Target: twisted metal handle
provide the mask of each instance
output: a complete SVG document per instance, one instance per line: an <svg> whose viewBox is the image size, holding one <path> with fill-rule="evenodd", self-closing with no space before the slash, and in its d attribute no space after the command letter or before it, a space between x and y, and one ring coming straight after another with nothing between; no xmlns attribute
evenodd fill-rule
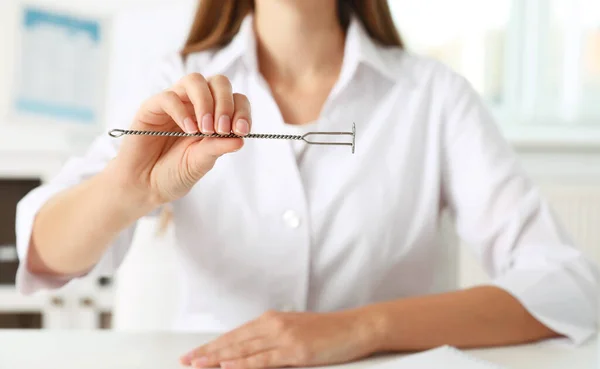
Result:
<svg viewBox="0 0 600 369"><path fill-rule="evenodd" d="M196 133L192 134L183 132L154 131L112 129L108 134L114 138L118 138L127 135L154 136L175 137L190 137L213 138L247 138L268 139L301 140L308 144L315 145L328 145L351 146L353 155L355 152L355 139L356 133L355 124L353 123L351 132L308 132L303 135L270 134L252 133L245 136L239 136L232 133L224 135L216 133L212 134ZM342 135L352 136L351 142L322 141L318 139L323 136L340 136Z"/></svg>
<svg viewBox="0 0 600 369"><path fill-rule="evenodd" d="M245 136L239 136L232 133L223 135L215 133L211 134L196 133L192 134L183 132L150 131L133 130L114 129L109 132L109 136L116 138L126 135L164 136L169 137L191 137L214 138L250 138L273 139L301 140L303 136L295 135L269 134L249 134Z"/></svg>

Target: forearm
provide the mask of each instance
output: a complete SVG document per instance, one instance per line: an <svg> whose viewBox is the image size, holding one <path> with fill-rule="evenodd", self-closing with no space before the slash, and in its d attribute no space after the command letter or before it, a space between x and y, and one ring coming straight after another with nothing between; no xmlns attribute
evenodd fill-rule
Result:
<svg viewBox="0 0 600 369"><path fill-rule="evenodd" d="M76 275L86 272L98 262L108 246L124 229L131 225L139 218L151 210L150 205L139 195L128 189L117 180L114 174L107 170L51 198L39 211L34 222L27 261L28 269L34 273L64 276Z"/></svg>
<svg viewBox="0 0 600 369"><path fill-rule="evenodd" d="M372 319L375 329L373 338L374 352L423 350L446 344L462 348L467 348L525 343L555 336L556 334L538 321L513 297L505 291L495 287L487 286L443 294L405 299L368 306L364 308L364 314Z"/></svg>

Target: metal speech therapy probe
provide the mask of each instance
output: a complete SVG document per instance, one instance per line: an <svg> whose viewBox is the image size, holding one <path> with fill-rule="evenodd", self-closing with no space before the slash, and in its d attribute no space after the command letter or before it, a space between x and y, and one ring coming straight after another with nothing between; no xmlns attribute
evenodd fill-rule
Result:
<svg viewBox="0 0 600 369"><path fill-rule="evenodd" d="M353 123L351 132L308 132L302 135L267 134L256 133L252 133L245 136L238 136L232 133L227 135L198 133L192 134L181 132L155 131L126 130L120 129L114 129L109 132L110 137L117 138L126 135L158 136L177 137L203 137L226 138L235 138L239 137L244 138L271 139L300 140L311 145L328 145L351 146L353 155L355 152L355 139L356 133L355 124ZM324 141L318 140L318 136L343 136L341 135L352 136L351 142L344 142Z"/></svg>

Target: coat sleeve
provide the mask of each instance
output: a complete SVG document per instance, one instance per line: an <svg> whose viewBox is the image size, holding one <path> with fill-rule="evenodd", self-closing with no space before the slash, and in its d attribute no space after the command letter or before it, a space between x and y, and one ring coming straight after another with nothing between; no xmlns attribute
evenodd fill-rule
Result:
<svg viewBox="0 0 600 369"><path fill-rule="evenodd" d="M74 280L85 277L89 274L102 275L109 275L113 273L123 260L129 248L136 228L135 224L124 230L110 246L94 269L85 275L76 277L62 278L52 278L35 274L27 269L25 261L28 254L34 221L38 212L47 201L55 195L76 185L102 171L110 160L116 156L118 149L118 140L111 138L106 134L101 134L83 155L69 158L54 178L27 194L17 205L16 218L16 245L20 262L16 277L17 290L23 294L31 294L38 291L61 288ZM161 63L155 78L148 89L148 94L140 100L166 88L179 78L183 72L183 67L179 56L172 56ZM108 128L125 128L129 126L131 117L126 117ZM128 108L123 110L133 111Z"/></svg>
<svg viewBox="0 0 600 369"><path fill-rule="evenodd" d="M495 285L509 292L537 319L551 329L569 338L577 344L591 337L597 330L599 307L600 279L597 267L577 248L559 223L547 201L521 168L517 158L497 128L484 103L464 78L451 74L446 80L445 90L449 91L442 130L443 191L446 202L454 216L458 235L471 246Z"/></svg>

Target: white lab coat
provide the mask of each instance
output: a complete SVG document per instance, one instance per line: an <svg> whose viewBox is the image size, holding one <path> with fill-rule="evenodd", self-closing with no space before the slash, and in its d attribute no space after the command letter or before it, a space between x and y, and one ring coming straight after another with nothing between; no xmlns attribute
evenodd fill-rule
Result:
<svg viewBox="0 0 600 369"><path fill-rule="evenodd" d="M242 151L222 157L211 171L185 197L172 203L182 282L185 297L176 329L216 331L227 330L254 318L269 309L308 311L330 311L444 290L446 276L439 262L446 246L436 237L442 210L448 208L455 216L458 234L469 243L496 285L510 292L539 320L578 343L591 336L596 328L600 285L597 271L571 243L537 189L525 175L509 145L502 138L484 104L467 82L439 63L394 48L386 49L374 43L356 20L351 21L341 76L326 103L316 127L326 131L349 131L353 122L357 123L356 155L345 147L312 146L303 151L300 159L289 141L247 139ZM294 132L284 121L268 88L258 71L250 16L235 39L223 49L192 54L184 64L178 56L166 61L154 93L168 87L190 72L229 76L236 92L247 94L253 107L253 132ZM103 134L84 156L70 160L56 178L29 194L18 206L17 233L20 259L26 259L33 221L37 211L51 196L99 172L116 153L118 141ZM107 251L97 270L112 272L124 258L135 230L126 229ZM63 286L68 280L54 280L34 275L22 264L18 272L18 287L25 293ZM131 123L125 119L119 126L126 127Z"/></svg>

